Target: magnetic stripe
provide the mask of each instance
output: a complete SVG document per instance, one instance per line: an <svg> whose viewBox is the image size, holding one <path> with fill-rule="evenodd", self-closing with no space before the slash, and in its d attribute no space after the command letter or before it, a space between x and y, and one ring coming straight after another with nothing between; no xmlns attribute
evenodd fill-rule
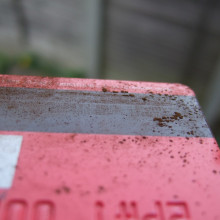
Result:
<svg viewBox="0 0 220 220"><path fill-rule="evenodd" d="M63 90L54 90L27 88L0 88L0 130L5 131L21 131L71 133L115 134L134 135L160 136L205 137L213 137L209 129L195 97L193 96L180 96L153 94L141 94L121 92L119 93L107 92Z"/></svg>

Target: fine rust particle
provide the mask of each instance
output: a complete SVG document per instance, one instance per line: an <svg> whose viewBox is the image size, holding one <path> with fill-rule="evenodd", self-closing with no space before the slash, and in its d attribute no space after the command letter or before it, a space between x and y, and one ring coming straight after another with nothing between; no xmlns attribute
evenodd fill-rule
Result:
<svg viewBox="0 0 220 220"><path fill-rule="evenodd" d="M164 127L166 125L160 122L158 124L160 127Z"/></svg>
<svg viewBox="0 0 220 220"><path fill-rule="evenodd" d="M215 174L218 172L215 170L211 171Z"/></svg>
<svg viewBox="0 0 220 220"><path fill-rule="evenodd" d="M128 93L128 91L121 90L121 93Z"/></svg>
<svg viewBox="0 0 220 220"><path fill-rule="evenodd" d="M183 116L180 114L182 113L176 112L175 111L173 116L175 120L182 119L183 119Z"/></svg>
<svg viewBox="0 0 220 220"><path fill-rule="evenodd" d="M190 131L186 133L189 135L194 135L194 131Z"/></svg>
<svg viewBox="0 0 220 220"><path fill-rule="evenodd" d="M153 121L157 121L162 122L162 119L160 118L155 117L153 120Z"/></svg>
<svg viewBox="0 0 220 220"><path fill-rule="evenodd" d="M61 192L61 190L59 189L55 189L55 193L58 194L62 193Z"/></svg>
<svg viewBox="0 0 220 220"><path fill-rule="evenodd" d="M103 92L107 92L108 91L104 86L102 89Z"/></svg>
<svg viewBox="0 0 220 220"><path fill-rule="evenodd" d="M129 94L130 97L135 97L135 95L133 94Z"/></svg>
<svg viewBox="0 0 220 220"><path fill-rule="evenodd" d="M100 185L99 187L98 185L98 193L101 193L105 191L105 187Z"/></svg>
<svg viewBox="0 0 220 220"><path fill-rule="evenodd" d="M174 200L175 199L178 199L178 195L174 194L176 195L173 195Z"/></svg>
<svg viewBox="0 0 220 220"><path fill-rule="evenodd" d="M145 97L143 97L142 100L145 101L148 99Z"/></svg>
<svg viewBox="0 0 220 220"><path fill-rule="evenodd" d="M11 105L9 105L8 108L8 110L15 108L15 106Z"/></svg>
<svg viewBox="0 0 220 220"><path fill-rule="evenodd" d="M71 190L70 188L66 186L63 186L60 188L55 189L55 193L57 194L61 194L63 192L68 194L72 191Z"/></svg>
<svg viewBox="0 0 220 220"><path fill-rule="evenodd" d="M113 91L113 93L118 93L118 91Z"/></svg>
<svg viewBox="0 0 220 220"><path fill-rule="evenodd" d="M76 135L77 134L72 134L68 137L72 140L74 140Z"/></svg>
<svg viewBox="0 0 220 220"><path fill-rule="evenodd" d="M171 116L170 117L166 116L162 116L161 118L157 117L153 118L153 121L157 121L159 126L162 127L166 126L170 128L172 128L172 126L169 126L165 123L173 122L177 121L175 120L183 119L183 115L182 117L181 113L177 112L173 112L175 113Z"/></svg>
<svg viewBox="0 0 220 220"><path fill-rule="evenodd" d="M71 191L69 187L65 186L62 187L62 188L65 193L70 193L70 191Z"/></svg>

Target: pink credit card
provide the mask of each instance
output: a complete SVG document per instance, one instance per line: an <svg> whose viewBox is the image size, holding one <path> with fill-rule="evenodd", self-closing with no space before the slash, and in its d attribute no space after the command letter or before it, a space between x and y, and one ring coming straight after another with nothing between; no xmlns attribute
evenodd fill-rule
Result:
<svg viewBox="0 0 220 220"><path fill-rule="evenodd" d="M220 154L218 146L209 129L193 91L184 85L176 84L82 79L56 78L0 75L0 220L220 220Z"/></svg>

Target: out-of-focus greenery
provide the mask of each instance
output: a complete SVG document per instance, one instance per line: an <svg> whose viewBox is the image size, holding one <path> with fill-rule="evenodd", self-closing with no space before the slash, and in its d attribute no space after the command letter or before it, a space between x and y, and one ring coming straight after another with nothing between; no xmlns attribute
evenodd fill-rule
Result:
<svg viewBox="0 0 220 220"><path fill-rule="evenodd" d="M52 62L47 60L36 54L32 53L28 53L15 56L10 56L3 54L5 53L0 53L0 74L20 74L29 75L50 76L54 76L80 78L84 78L86 75L85 71L78 69L72 69L63 67L55 62ZM14 73L17 69L18 73Z"/></svg>
<svg viewBox="0 0 220 220"><path fill-rule="evenodd" d="M9 58L9 57L1 53L0 54L0 73L4 74L5 72L6 74L14 62L10 59Z"/></svg>

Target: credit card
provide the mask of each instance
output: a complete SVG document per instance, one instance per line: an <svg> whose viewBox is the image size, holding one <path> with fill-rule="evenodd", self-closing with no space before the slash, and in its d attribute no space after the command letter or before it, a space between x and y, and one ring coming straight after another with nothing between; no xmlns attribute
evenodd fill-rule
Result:
<svg viewBox="0 0 220 220"><path fill-rule="evenodd" d="M56 78L25 76L0 75L0 220L7 220L220 220L220 155L219 148L209 128L193 91L186 86L180 84L84 79Z"/></svg>

